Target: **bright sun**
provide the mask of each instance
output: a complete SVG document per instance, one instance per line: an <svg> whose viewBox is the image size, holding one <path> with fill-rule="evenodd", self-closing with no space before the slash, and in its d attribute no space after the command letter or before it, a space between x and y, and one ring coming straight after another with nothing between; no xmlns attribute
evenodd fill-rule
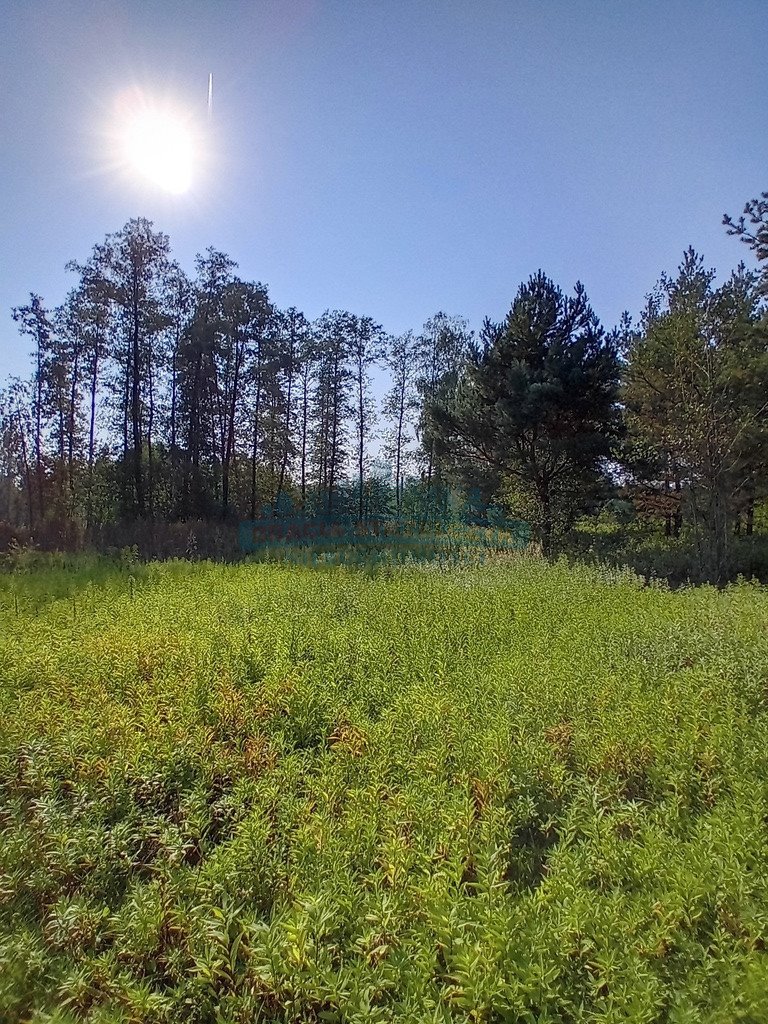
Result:
<svg viewBox="0 0 768 1024"><path fill-rule="evenodd" d="M124 154L129 164L134 170L157 186L171 193L180 194L187 191L191 187L194 158L194 150L191 133L181 118L169 112L144 108L128 116L123 137Z"/></svg>

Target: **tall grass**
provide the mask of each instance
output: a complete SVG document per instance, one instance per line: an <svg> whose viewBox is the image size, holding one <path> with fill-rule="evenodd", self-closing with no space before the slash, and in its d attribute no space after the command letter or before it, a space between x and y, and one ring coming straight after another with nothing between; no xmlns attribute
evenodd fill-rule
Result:
<svg viewBox="0 0 768 1024"><path fill-rule="evenodd" d="M629 571L567 566L519 556L461 564L453 552L430 562L380 566L194 563L40 568L4 577L0 595L0 1019L7 1024L69 1022L431 1021L756 1022L768 1019L768 868L765 851L768 810L768 593L755 585L673 591L644 584Z"/></svg>

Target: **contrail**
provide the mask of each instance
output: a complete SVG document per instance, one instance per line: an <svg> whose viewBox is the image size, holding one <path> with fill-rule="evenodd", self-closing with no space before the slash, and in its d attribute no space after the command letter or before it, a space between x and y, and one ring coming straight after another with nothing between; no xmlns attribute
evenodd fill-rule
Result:
<svg viewBox="0 0 768 1024"><path fill-rule="evenodd" d="M210 121L212 114L212 73L209 73L208 86L208 99L207 104L208 118Z"/></svg>

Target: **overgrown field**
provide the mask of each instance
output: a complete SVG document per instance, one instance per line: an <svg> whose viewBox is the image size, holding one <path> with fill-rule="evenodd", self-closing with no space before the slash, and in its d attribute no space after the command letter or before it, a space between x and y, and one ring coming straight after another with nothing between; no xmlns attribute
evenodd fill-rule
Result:
<svg viewBox="0 0 768 1024"><path fill-rule="evenodd" d="M143 1022L394 1021L764 1023L768 1015L768 592L744 583L724 592L643 587L634 576L519 557L470 568L439 563L378 569L259 564L157 563L134 571L61 569L0 577L0 1022Z"/></svg>

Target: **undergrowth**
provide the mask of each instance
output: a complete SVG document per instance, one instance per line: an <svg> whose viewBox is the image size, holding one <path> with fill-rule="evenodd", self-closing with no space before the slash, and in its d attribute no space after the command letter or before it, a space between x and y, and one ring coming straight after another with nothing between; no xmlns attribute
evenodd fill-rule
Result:
<svg viewBox="0 0 768 1024"><path fill-rule="evenodd" d="M644 585L633 573L515 557L462 565L451 552L424 564L379 564L369 573L353 565L136 563L128 551L119 565L62 563L0 575L0 1019L5 1023L241 1024L254 1021L437 1022L762 1022L768 1019L768 726L768 593L756 585L679 590Z"/></svg>

